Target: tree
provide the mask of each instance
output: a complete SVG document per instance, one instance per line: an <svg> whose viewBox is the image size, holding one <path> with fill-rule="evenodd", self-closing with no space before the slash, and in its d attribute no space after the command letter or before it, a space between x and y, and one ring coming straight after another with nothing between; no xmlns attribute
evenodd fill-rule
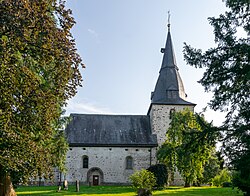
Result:
<svg viewBox="0 0 250 196"><path fill-rule="evenodd" d="M195 49L185 43L184 50L184 57L188 64L200 68L207 68L203 76L199 82L202 84L207 92L213 92L214 95L209 104L209 107L216 111L223 111L227 112L226 119L220 129L224 131L224 136L223 145L224 151L229 158L232 167L239 172L239 176L241 179L241 190L245 191L249 196L250 192L250 171L249 167L246 167L246 163L250 163L250 107L249 109L250 101L250 46L249 37L240 36L236 33L239 31L243 31L249 36L250 34L250 5L248 0L225 0L226 6L230 9L217 18L213 17L209 18L209 22L214 28L214 33L216 46L203 52L199 49Z"/></svg>
<svg viewBox="0 0 250 196"><path fill-rule="evenodd" d="M182 175L185 180L185 187L189 187L192 183L196 181L202 177L203 169L204 164L206 163L211 155L212 150L214 149L217 136L216 134L211 134L212 126L208 123L202 117L197 114L195 114L188 109L179 112L175 112L172 117L172 120L170 124L170 127L167 131L166 138L167 138L165 142L157 152L157 156L160 161L166 164L168 168L173 169L177 168L178 172Z"/></svg>
<svg viewBox="0 0 250 196"><path fill-rule="evenodd" d="M11 180L16 179L26 182L31 177L43 177L50 178L54 167L62 168L64 161L66 151L64 138L61 131L58 129L59 119L67 100L75 95L77 91L77 87L81 85L82 78L79 69L82 65L80 56L76 53L75 43L70 31L75 22L71 15L71 11L66 9L63 1L49 0L21 0L17 1L5 0L1 0L0 3L0 111L0 196L6 195L10 194Z"/></svg>
<svg viewBox="0 0 250 196"><path fill-rule="evenodd" d="M156 184L156 179L153 173L145 169L143 169L141 170L136 172L130 176L130 179L134 188L136 189L139 196L147 196L151 195L153 188Z"/></svg>
<svg viewBox="0 0 250 196"><path fill-rule="evenodd" d="M212 152L211 155L208 160L203 167L204 167L204 170L202 176L199 180L202 184L210 184L211 186L214 177L219 174L220 170L223 170L221 169L220 168L220 161L214 152Z"/></svg>
<svg viewBox="0 0 250 196"><path fill-rule="evenodd" d="M168 178L168 173L167 168L165 164L158 164L150 166L147 170L153 173L156 179L156 186L159 190L159 188L163 188L167 182Z"/></svg>

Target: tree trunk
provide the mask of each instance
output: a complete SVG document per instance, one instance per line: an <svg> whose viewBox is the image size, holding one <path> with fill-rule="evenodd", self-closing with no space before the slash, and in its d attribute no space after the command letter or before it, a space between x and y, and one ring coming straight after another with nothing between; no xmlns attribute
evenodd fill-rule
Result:
<svg viewBox="0 0 250 196"><path fill-rule="evenodd" d="M190 187L191 185L189 184L191 184L187 176L185 179L185 183L184 187Z"/></svg>
<svg viewBox="0 0 250 196"><path fill-rule="evenodd" d="M1 164L0 166L0 196L16 196L16 194L13 187L10 176L6 175L6 174L3 170Z"/></svg>

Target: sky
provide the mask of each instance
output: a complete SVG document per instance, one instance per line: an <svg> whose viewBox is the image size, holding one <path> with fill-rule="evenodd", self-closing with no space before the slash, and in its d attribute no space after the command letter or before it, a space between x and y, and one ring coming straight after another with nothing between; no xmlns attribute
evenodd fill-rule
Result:
<svg viewBox="0 0 250 196"><path fill-rule="evenodd" d="M66 110L66 115L74 113L117 114L147 114L150 104L150 97L151 93L154 89L160 70L163 55L159 50L165 46L167 33L168 11L170 11L171 34L177 63L182 80L183 80L185 91L188 96L186 100L197 104L195 108L195 112L201 112L212 97L212 93L206 93L203 88L198 82L202 77L204 69L197 69L186 64L183 57L183 47L185 42L193 47L202 49L204 51L215 46L214 40L213 29L207 18L217 16L226 10L224 3L220 0L190 0L188 1L180 0L82 0L67 0L66 7L72 10L76 23L72 30L72 34L75 39L78 52L82 58L86 68L81 70L83 78L83 87L79 88L76 96L69 101ZM216 125L220 125L224 119L224 114L219 112L208 110L205 114L206 120L211 121Z"/></svg>

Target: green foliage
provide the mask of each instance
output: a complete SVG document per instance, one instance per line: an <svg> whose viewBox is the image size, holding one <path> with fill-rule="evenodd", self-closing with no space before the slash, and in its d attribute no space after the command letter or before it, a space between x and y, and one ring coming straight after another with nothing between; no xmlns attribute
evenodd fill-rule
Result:
<svg viewBox="0 0 250 196"><path fill-rule="evenodd" d="M145 189L150 191L151 192L156 184L156 179L153 173L145 169L143 169L141 170L136 172L130 176L130 179L132 183L132 185L137 191L141 189Z"/></svg>
<svg viewBox="0 0 250 196"><path fill-rule="evenodd" d="M232 187L232 182L223 182L222 185L222 187Z"/></svg>
<svg viewBox="0 0 250 196"><path fill-rule="evenodd" d="M6 175L10 175L14 179L20 179L25 182L31 177L43 176L47 178L51 177L54 167L58 167L63 170L65 155L67 149L67 145L60 127L60 117L67 100L75 95L82 80L79 68L82 65L80 56L76 53L75 43L70 32L70 30L75 23L70 10L66 10L63 1L51 0L52 1L42 0L21 0L17 1L3 0L0 3L0 113L0 186Z"/></svg>
<svg viewBox="0 0 250 196"><path fill-rule="evenodd" d="M162 164L158 164L150 166L147 170L153 173L156 179L156 186L158 189L164 187L167 182L168 177L168 173L166 165Z"/></svg>
<svg viewBox="0 0 250 196"><path fill-rule="evenodd" d="M189 186L195 181L196 181L202 177L203 169L204 164L207 162L214 148L216 140L218 136L218 132L214 132L211 124L207 123L202 117L197 114L195 114L188 109L178 112L176 112L173 114L171 123L166 135L166 139L165 143L161 146L157 153L157 156L160 161L164 163L171 169L177 168L180 173L185 179L185 186Z"/></svg>
<svg viewBox="0 0 250 196"><path fill-rule="evenodd" d="M242 177L242 176L246 176L249 174L242 174L241 171L237 171L233 173L232 182L233 186L236 187L237 187L245 193L246 193L245 195L250 192L250 179L246 179L246 177Z"/></svg>
<svg viewBox="0 0 250 196"><path fill-rule="evenodd" d="M212 182L213 182L213 185L219 187L217 186L222 186L223 184L223 183L227 182L231 182L231 174L227 169L223 169L219 174L215 176Z"/></svg>
<svg viewBox="0 0 250 196"><path fill-rule="evenodd" d="M198 180L203 184L212 184L212 181L215 176L219 174L220 170L220 160L219 162L217 155L216 157L215 153L212 153L207 162L205 163L204 168L203 175L201 179Z"/></svg>
<svg viewBox="0 0 250 196"><path fill-rule="evenodd" d="M197 67L203 67L207 69L199 82L202 84L207 92L213 92L213 97L208 105L215 111L223 111L227 113L226 120L220 130L224 131L223 149L231 161L230 163L235 170L239 171L239 178L242 178L238 182L244 182L245 186L250 183L250 174L249 167L245 166L250 163L250 130L249 126L250 122L250 97L249 93L250 89L250 45L249 41L250 29L250 5L248 0L226 0L225 2L229 10L217 18L209 18L209 22L214 28L216 47L209 49L203 53L200 49L195 49L185 44L184 49L184 56L186 61L191 65ZM240 36L239 31L244 32L246 36ZM249 186L247 194L250 195L250 187ZM239 183L237 186L240 187Z"/></svg>
<svg viewBox="0 0 250 196"><path fill-rule="evenodd" d="M225 162L224 157L222 151L217 151L216 154L217 158L219 162L220 168L220 170L223 170L224 168Z"/></svg>

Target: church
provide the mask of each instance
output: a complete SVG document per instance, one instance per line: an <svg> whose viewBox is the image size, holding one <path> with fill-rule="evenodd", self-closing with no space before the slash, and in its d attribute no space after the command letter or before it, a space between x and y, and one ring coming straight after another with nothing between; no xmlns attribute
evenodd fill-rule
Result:
<svg viewBox="0 0 250 196"><path fill-rule="evenodd" d="M168 30L165 48L162 48L163 57L157 82L154 90L151 94L151 103L146 115L114 115L92 114L70 114L71 120L65 130L66 135L69 146L69 150L67 154L66 164L67 172L65 178L70 184L78 180L84 184L95 185L118 184L130 184L129 176L138 170L145 169L157 163L156 154L157 148L162 145L165 140L167 130L171 121L171 113L188 108L193 111L196 104L187 101L183 83L177 66L170 31L170 24L168 24ZM175 178L175 184L181 185L182 181L181 176Z"/></svg>

